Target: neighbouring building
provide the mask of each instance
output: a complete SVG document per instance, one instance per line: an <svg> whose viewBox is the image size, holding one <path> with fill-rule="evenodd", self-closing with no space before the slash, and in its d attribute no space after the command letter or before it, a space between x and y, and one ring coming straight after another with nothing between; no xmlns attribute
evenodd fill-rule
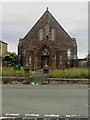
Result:
<svg viewBox="0 0 90 120"><path fill-rule="evenodd" d="M0 41L0 58L2 58L7 54L7 50L8 44L3 41Z"/></svg>
<svg viewBox="0 0 90 120"><path fill-rule="evenodd" d="M78 67L87 67L87 59L85 58L83 59L78 59L79 63L78 61L79 64Z"/></svg>
<svg viewBox="0 0 90 120"><path fill-rule="evenodd" d="M81 67L90 67L90 52L88 52L88 54L85 58L79 59L78 60L78 66Z"/></svg>
<svg viewBox="0 0 90 120"><path fill-rule="evenodd" d="M41 69L46 64L48 64L50 68L54 68L71 67L76 67L77 65L77 45L76 40L75 38L71 38L68 34L62 27L59 23L49 11L48 8L47 8L45 12L35 24L30 31L26 34L24 38L22 38L19 40L18 49L18 60L20 64L25 65L27 61L31 66L32 66L36 68L40 68Z"/></svg>

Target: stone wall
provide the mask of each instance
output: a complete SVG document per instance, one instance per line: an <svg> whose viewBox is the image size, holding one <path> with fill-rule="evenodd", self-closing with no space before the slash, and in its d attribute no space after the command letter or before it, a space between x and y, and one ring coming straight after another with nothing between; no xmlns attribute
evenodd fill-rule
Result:
<svg viewBox="0 0 90 120"><path fill-rule="evenodd" d="M76 39L74 38L72 39L68 34L62 27L58 22L47 9L45 12L32 28L25 36L25 37L19 40L18 50L19 60L24 66L26 62L27 59L29 62L29 58L31 55L31 66L38 67L38 65L41 69L41 58L40 49L44 48L42 47L44 46L48 47L48 50L51 51L50 54L50 67L55 68L68 67L66 66L67 62L67 56L66 58L67 53L67 49L70 49L72 54L71 59L73 58L73 55L77 57L77 50ZM51 30L54 29L55 31L55 37L53 41L51 35L52 35ZM41 41L40 39L40 29L44 30L43 31L43 37ZM35 57L37 53L39 63L35 63ZM48 37L47 39L46 32L46 26L48 23ZM62 56L62 64L60 64L60 56ZM76 66L76 62L74 60L74 65L69 65L74 67ZM24 54L25 52L25 56Z"/></svg>
<svg viewBox="0 0 90 120"><path fill-rule="evenodd" d="M48 84L53 85L66 84L90 84L89 82L90 80L86 79L80 79L72 78L74 79L66 78L67 79L63 78L48 78L48 81L44 81L42 82ZM24 83L26 81L24 77L2 77L2 82L4 82L2 83L7 82L6 85L8 83L15 84ZM31 80L32 82L32 77Z"/></svg>

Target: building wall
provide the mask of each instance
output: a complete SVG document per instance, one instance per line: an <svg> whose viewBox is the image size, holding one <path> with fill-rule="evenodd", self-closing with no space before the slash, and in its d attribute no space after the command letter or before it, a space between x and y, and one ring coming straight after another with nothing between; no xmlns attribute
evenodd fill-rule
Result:
<svg viewBox="0 0 90 120"><path fill-rule="evenodd" d="M2 55L1 43L1 40L0 42L0 59Z"/></svg>
<svg viewBox="0 0 90 120"><path fill-rule="evenodd" d="M8 44L2 41L0 41L0 56L3 57L7 54L7 48Z"/></svg>
<svg viewBox="0 0 90 120"><path fill-rule="evenodd" d="M48 10L46 10L46 11L36 23L32 28L25 36L25 37L19 40L18 49L19 63L23 63L21 64L25 65L27 59L29 63L29 59L31 56L31 65L35 67L41 67L41 55L40 50L42 50L45 45L48 50L49 50L50 54L49 58L50 60L50 64L49 66L54 68L58 68L67 67L67 65L69 62L69 61L67 62L67 50L70 49L71 51L70 63L69 66L76 66L77 52L77 50L76 39L72 39L68 34L61 26ZM55 39L53 40L52 41L51 32L53 28L55 31ZM40 29L44 30L43 31L43 37L41 41L40 39ZM48 23L48 38L47 40L46 33L46 27ZM76 56L74 63L74 64L71 62L73 59L73 55L74 57ZM35 62L35 58L37 55L38 63ZM72 63L73 65L71 65Z"/></svg>
<svg viewBox="0 0 90 120"><path fill-rule="evenodd" d="M4 57L7 53L7 44L2 42L2 57Z"/></svg>

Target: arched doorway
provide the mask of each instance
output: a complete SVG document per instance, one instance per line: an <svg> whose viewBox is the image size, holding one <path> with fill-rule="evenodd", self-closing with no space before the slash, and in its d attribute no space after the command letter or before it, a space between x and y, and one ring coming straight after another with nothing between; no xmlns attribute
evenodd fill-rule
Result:
<svg viewBox="0 0 90 120"><path fill-rule="evenodd" d="M50 55L49 51L46 47L42 49L41 54L41 70L43 68L46 63L49 67L50 63Z"/></svg>

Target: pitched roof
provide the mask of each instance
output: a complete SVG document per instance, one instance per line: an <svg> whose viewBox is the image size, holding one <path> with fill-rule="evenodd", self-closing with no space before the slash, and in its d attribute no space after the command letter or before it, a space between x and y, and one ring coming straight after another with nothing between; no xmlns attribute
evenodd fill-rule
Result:
<svg viewBox="0 0 90 120"><path fill-rule="evenodd" d="M66 35L70 38L71 38L69 35L63 28L59 23L50 12L48 9L48 7L46 10L36 23L34 25L31 29L26 35L25 38L35 27L36 29L37 24L38 26L42 26L41 25L44 21L46 25L46 23L52 24L51 23L59 24L58 25Z"/></svg>
<svg viewBox="0 0 90 120"><path fill-rule="evenodd" d="M5 42L1 40L0 40L1 43L7 44L9 44Z"/></svg>

